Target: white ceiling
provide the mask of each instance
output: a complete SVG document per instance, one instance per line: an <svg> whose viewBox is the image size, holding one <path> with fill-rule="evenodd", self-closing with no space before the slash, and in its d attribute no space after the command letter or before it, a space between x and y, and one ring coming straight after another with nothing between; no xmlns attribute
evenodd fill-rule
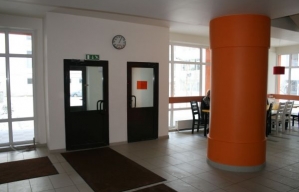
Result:
<svg viewBox="0 0 299 192"><path fill-rule="evenodd" d="M171 32L195 35L208 36L209 30L208 26L211 19L224 15L239 14L261 14L266 15L273 19L299 14L299 0L0 0L0 13L20 15L36 17L43 17L47 11L66 12L73 14L81 14L104 18L156 25L169 27ZM290 30L282 29L278 27L271 27L271 46L281 46L299 44L299 32Z"/></svg>

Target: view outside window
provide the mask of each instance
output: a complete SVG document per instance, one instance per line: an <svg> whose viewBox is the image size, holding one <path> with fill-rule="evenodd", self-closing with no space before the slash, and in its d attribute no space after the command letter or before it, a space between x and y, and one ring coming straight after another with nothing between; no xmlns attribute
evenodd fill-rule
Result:
<svg viewBox="0 0 299 192"><path fill-rule="evenodd" d="M19 58L12 57L8 60L10 61L10 81L11 99L12 113L12 117L14 118L33 117L33 85L27 83L27 79L30 78L32 79L32 58Z"/></svg>
<svg viewBox="0 0 299 192"><path fill-rule="evenodd" d="M5 34L0 32L0 53L5 53Z"/></svg>
<svg viewBox="0 0 299 192"><path fill-rule="evenodd" d="M279 75L278 78L278 86L279 94L294 95L299 95L299 75L298 54L290 54L288 55L281 55L279 56L280 60L280 64L281 66L285 66L285 74L283 75Z"/></svg>
<svg viewBox="0 0 299 192"><path fill-rule="evenodd" d="M174 61L178 61L195 62L199 62L200 60L200 48L189 47L183 46L174 46Z"/></svg>
<svg viewBox="0 0 299 192"><path fill-rule="evenodd" d="M82 96L82 71L78 71L72 70L74 71L70 71L70 106L81 106L83 105Z"/></svg>
<svg viewBox="0 0 299 192"><path fill-rule="evenodd" d="M200 65L198 64L174 64L174 86L173 95L174 97L179 96L199 96L200 94L199 86L200 80Z"/></svg>
<svg viewBox="0 0 299 192"><path fill-rule="evenodd" d="M33 72L32 37L32 33L16 32L8 32L4 30L0 34L0 121L0 147L5 146L13 146L17 144L27 144L32 143L34 136L34 118L33 87L34 83ZM9 46L9 50L5 49Z"/></svg>
<svg viewBox="0 0 299 192"><path fill-rule="evenodd" d="M32 42L31 35L23 34L9 34L9 53L12 54L32 54ZM19 45L19 43L22 43L22 46Z"/></svg>
<svg viewBox="0 0 299 192"><path fill-rule="evenodd" d="M169 97L177 97L196 96L205 95L206 89L206 66L210 64L206 53L208 49L202 47L198 47L186 45L178 45L174 44L169 46L169 62L170 60L169 69ZM177 103L173 104L169 104L169 128L175 128L175 122L179 120L192 119L192 113L190 109L190 103Z"/></svg>

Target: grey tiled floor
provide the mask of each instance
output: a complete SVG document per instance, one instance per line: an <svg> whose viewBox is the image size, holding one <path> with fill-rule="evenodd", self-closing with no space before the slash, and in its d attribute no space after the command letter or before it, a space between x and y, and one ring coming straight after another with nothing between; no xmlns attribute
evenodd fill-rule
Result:
<svg viewBox="0 0 299 192"><path fill-rule="evenodd" d="M112 146L110 147L166 179L168 180L163 183L180 192L272 192L276 191L283 192L299 192L299 137L298 126L283 133L273 134L268 137L267 143L266 166L262 171L251 173L239 173L224 171L211 167L206 163L207 139L202 136L202 132L193 134L189 131L169 132L169 139L163 139ZM39 157L47 155L58 170L59 174L50 176L14 182L0 185L0 192L88 192L93 191L85 182L64 159L60 154L51 154L44 148L39 148L33 151L20 151L4 152L0 153L0 163L12 161Z"/></svg>

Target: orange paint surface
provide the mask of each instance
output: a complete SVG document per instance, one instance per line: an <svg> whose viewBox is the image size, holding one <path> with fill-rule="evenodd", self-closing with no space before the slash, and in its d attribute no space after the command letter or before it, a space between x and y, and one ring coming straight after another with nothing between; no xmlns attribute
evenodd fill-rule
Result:
<svg viewBox="0 0 299 192"><path fill-rule="evenodd" d="M212 53L211 82L210 132L208 136L208 159L214 162L221 164L235 166L259 166L266 162L266 139L265 135L266 121L266 110L265 110L267 94L268 51L270 44L270 18L260 15L233 15L213 19L210 23L210 37Z"/></svg>

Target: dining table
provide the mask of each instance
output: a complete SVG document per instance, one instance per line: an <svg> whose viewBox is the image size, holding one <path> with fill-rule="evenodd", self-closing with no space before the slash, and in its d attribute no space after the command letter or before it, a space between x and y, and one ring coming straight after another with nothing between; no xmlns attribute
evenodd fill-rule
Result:
<svg viewBox="0 0 299 192"><path fill-rule="evenodd" d="M208 130L207 132L208 128L207 130L208 121L207 123L208 119L208 116L210 112L210 110L208 109L204 109L200 111L205 115L203 115L204 119L203 118L204 128L204 136L207 136ZM277 110L279 106L279 103L273 103L272 110L271 114L272 113L274 116L275 114L275 113ZM293 119L292 121L293 127L294 125L294 119L296 116L296 114L293 114L291 115ZM294 106L293 104L293 108L299 108L299 104L295 104ZM268 110L269 109L269 105L268 104L266 109Z"/></svg>

